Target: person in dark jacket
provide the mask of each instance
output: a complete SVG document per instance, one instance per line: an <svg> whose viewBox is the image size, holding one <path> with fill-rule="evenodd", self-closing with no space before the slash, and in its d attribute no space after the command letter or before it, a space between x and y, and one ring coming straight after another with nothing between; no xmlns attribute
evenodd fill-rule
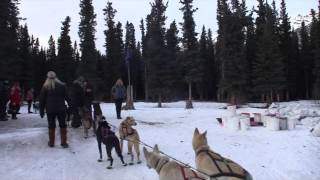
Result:
<svg viewBox="0 0 320 180"><path fill-rule="evenodd" d="M71 101L71 111L73 115L73 119L72 120L71 125L73 128L77 128L81 126L81 118L79 114L79 108L82 108L84 105L84 78L82 77L80 77L77 79L72 83L70 95Z"/></svg>
<svg viewBox="0 0 320 180"><path fill-rule="evenodd" d="M111 93L113 101L114 100L116 108L117 118L118 119L122 119L121 116L121 109L122 103L124 100L126 96L126 92L125 88L121 79L118 79L115 84L112 88Z"/></svg>
<svg viewBox="0 0 320 180"><path fill-rule="evenodd" d="M66 120L65 122L66 114L66 107L65 100L69 105L69 99L67 93L66 86L58 79L53 71L48 71L47 78L41 90L40 97L39 102L40 100L40 115L43 119L45 110L47 115L49 132L49 138L48 147L54 147L55 138L56 118L58 119L60 129L61 143L62 148L68 148L67 137Z"/></svg>
<svg viewBox="0 0 320 180"><path fill-rule="evenodd" d="M5 121L9 120L7 119L7 115L6 111L7 109L6 107L9 100L9 82L5 80L6 81L1 81L0 84L0 121Z"/></svg>

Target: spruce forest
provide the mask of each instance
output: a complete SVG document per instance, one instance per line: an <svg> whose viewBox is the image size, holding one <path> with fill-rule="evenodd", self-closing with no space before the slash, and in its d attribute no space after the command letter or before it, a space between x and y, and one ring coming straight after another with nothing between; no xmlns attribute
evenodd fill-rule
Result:
<svg viewBox="0 0 320 180"><path fill-rule="evenodd" d="M32 86L38 94L46 77L46 73L51 70L56 72L60 80L69 85L79 76L83 76L94 85L96 100L109 101L111 87L118 78L122 78L127 86L129 82L128 76L130 72L130 82L133 87L133 97L135 101L156 101L163 102L179 100L186 100L190 103L195 100L228 102L234 104L249 102L261 102L288 101L300 99L320 99L320 0L318 9L311 9L312 22L301 22L300 28L294 29L287 11L285 0L281 1L280 7L276 7L276 3L264 0L258 0L257 7L250 9L246 6L246 0L217 0L217 15L218 27L217 32L195 22L194 17L198 10L193 4L193 0L180 0L180 6L178 10L183 14L183 22L167 22L166 10L168 5L167 0L154 0L150 3L151 11L147 16L141 19L140 27L135 27L130 21L124 24L115 21L117 11L111 2L106 2L103 12L105 22L105 51L101 52L97 50L95 43L96 35L97 17L91 0L80 0L80 13L81 21L78 27L79 42L73 41L70 37L70 26L71 18L68 16L62 19L60 38L54 39L52 35L48 40L48 44L45 49L39 43L39 39L33 36L28 30L28 25L22 23L18 8L19 0L0 0L0 80L19 81L25 90ZM203 26L202 32L196 32L196 26ZM135 39L136 32L141 33L141 39Z"/></svg>

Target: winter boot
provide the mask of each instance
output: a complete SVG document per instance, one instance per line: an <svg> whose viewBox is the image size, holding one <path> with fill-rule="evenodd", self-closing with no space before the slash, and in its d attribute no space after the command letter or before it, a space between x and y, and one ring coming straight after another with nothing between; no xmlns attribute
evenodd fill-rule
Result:
<svg viewBox="0 0 320 180"><path fill-rule="evenodd" d="M61 146L64 148L68 148L69 146L67 143L67 129L65 128L60 128L61 143Z"/></svg>
<svg viewBox="0 0 320 180"><path fill-rule="evenodd" d="M17 114L15 113L12 114L12 119L15 120L17 120Z"/></svg>
<svg viewBox="0 0 320 180"><path fill-rule="evenodd" d="M50 147L54 147L55 139L55 128L50 128L49 131L49 139L48 146Z"/></svg>

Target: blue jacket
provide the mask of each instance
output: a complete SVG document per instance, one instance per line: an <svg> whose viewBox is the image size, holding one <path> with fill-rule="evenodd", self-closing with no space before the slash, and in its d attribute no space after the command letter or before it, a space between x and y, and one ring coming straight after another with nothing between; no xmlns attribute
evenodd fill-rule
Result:
<svg viewBox="0 0 320 180"><path fill-rule="evenodd" d="M123 99L127 96L126 95L125 87L121 85L116 85L112 87L112 98L115 99Z"/></svg>

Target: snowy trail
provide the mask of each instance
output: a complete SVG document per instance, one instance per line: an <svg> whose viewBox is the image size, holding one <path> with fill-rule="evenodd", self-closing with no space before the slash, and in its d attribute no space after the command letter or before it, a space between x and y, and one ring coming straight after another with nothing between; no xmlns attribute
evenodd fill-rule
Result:
<svg viewBox="0 0 320 180"><path fill-rule="evenodd" d="M160 150L195 167L194 154L191 143L194 128L198 127L201 131L207 130L209 143L212 149L224 156L236 161L247 169L253 176L255 180L299 180L303 179L314 180L320 180L320 139L310 135L309 128L301 125L294 131L283 131L273 132L261 127L253 128L245 132L232 132L219 126L215 118L224 116L227 110L219 109L224 104L216 103L195 103L196 110L185 110L183 102L165 104L166 108L159 109L155 108L156 104L150 103L135 103L137 110L133 111L124 111L122 117L130 115L135 117L138 123L137 129L142 141L150 145L159 144ZM106 170L107 163L104 150L104 159L103 163L97 163L98 151L95 136L84 140L82 129L68 129L70 149L63 149L59 146L60 142L60 135L56 131L56 147L52 148L47 148L47 124L46 119L42 119L37 115L21 114L17 121L0 122L0 165L1 163L0 174L2 180L84 180L88 179L103 180L107 179L112 180L157 180L158 176L155 171L147 168L144 162L143 152L141 154L142 164L132 166L122 167L119 159L113 154L114 160L114 170ZM115 119L114 104L102 104L102 110L111 124L118 126L120 121ZM237 110L239 112L265 112L261 109L245 108ZM124 151L125 160L129 161L130 157L126 153L126 147ZM22 113L27 111L22 107Z"/></svg>

